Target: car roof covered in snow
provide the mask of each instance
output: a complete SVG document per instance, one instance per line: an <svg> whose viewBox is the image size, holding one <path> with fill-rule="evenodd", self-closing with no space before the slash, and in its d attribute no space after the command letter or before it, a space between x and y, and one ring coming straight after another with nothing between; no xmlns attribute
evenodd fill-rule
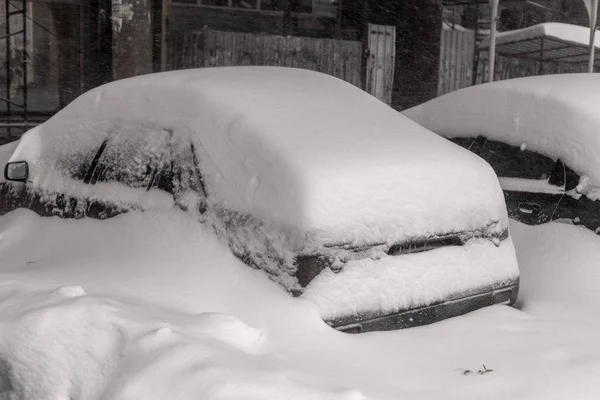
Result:
<svg viewBox="0 0 600 400"><path fill-rule="evenodd" d="M595 186L600 184L600 100L600 76L596 74L585 74L581 73L529 77L499 81L458 90L404 111L404 115L444 137L475 137L480 135L516 146L525 145L527 149L544 154L555 159L560 158L580 174L589 176Z"/></svg>
<svg viewBox="0 0 600 400"><path fill-rule="evenodd" d="M445 231L476 229L493 221L505 221L505 211L498 184L491 168L476 157L425 129L353 85L327 75L307 70L273 67L228 67L177 71L136 77L107 84L86 93L44 124L29 132L14 154L13 159L28 159L32 162L46 154L62 152L77 143L93 143L95 147L102 139L94 129L85 129L96 121L123 120L157 124L189 136L196 147L210 202L218 202L228 209L249 214L289 229L295 234L311 232L327 242L351 242L393 240Z"/></svg>

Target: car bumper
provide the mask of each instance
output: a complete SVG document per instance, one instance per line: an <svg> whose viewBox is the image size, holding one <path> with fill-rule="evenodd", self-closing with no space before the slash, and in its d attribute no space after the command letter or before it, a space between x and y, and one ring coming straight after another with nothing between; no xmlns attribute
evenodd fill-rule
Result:
<svg viewBox="0 0 600 400"><path fill-rule="evenodd" d="M374 313L338 318L324 321L329 325L338 330L349 333L360 333L374 331L381 331L402 329L430 324L436 322L453 317L459 316L488 306L499 304L511 305L516 302L519 290L519 278L507 284L490 287L471 293L461 295L448 300L438 302L425 306L413 308L384 315L378 315Z"/></svg>

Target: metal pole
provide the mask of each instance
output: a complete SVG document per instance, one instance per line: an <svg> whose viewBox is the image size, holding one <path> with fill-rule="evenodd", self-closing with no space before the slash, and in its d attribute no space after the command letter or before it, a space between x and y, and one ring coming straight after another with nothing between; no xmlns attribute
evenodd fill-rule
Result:
<svg viewBox="0 0 600 400"><path fill-rule="evenodd" d="M588 72L592 74L594 70L595 50L595 37L596 25L598 6L598 0L591 0L591 8L587 11L589 11L590 33L589 53L588 68Z"/></svg>
<svg viewBox="0 0 600 400"><path fill-rule="evenodd" d="M28 57L27 34L28 34L27 27L27 0L22 0L22 7L23 41L22 67L23 71L23 119L26 124L27 120L27 114L28 92L27 88L28 84Z"/></svg>
<svg viewBox="0 0 600 400"><path fill-rule="evenodd" d="M544 52L544 48L545 44L544 37L542 37L541 40L541 47L539 63L538 70L538 75L542 75L543 73L543 68Z"/></svg>
<svg viewBox="0 0 600 400"><path fill-rule="evenodd" d="M6 35L6 64L6 82L5 80L6 88L6 98L10 101L6 103L6 114L7 118L10 118L11 112L11 106L10 102L11 98L11 52L10 19L10 0L5 0L5 21L6 25L5 29ZM8 128L8 135L10 138L11 134L10 128Z"/></svg>
<svg viewBox="0 0 600 400"><path fill-rule="evenodd" d="M473 86L477 84L477 80L479 68L479 63L480 59L479 48L477 43L477 39L479 34L479 3L476 3L475 6L476 20L474 32L473 49L473 65L472 70L471 85ZM483 71L482 73L482 81L483 79Z"/></svg>
<svg viewBox="0 0 600 400"><path fill-rule="evenodd" d="M494 76L496 40L497 19L498 9L499 0L490 0L491 12L491 16L490 39L490 43L488 55L488 82L494 82Z"/></svg>

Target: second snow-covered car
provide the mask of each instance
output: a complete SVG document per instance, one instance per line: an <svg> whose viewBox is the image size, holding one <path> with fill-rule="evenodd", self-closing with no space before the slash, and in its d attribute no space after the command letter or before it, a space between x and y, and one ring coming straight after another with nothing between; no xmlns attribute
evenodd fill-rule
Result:
<svg viewBox="0 0 600 400"><path fill-rule="evenodd" d="M127 211L180 208L214 229L235 255L254 268L261 269L290 292L316 304L325 322L346 332L395 329L430 323L496 303L513 304L518 292L519 274L502 192L492 168L476 156L430 132L354 86L327 75L304 70L267 67L234 67L183 71L149 75L111 83L84 94L50 120L24 134L6 166L3 196L8 208L26 207L47 216L108 218Z"/></svg>
<svg viewBox="0 0 600 400"><path fill-rule="evenodd" d="M498 175L510 217L526 224L534 225L556 220L584 226L600 234L600 122L600 77L596 74L565 74L520 78L479 85L450 93L408 110L404 114L425 127L472 151L490 164Z"/></svg>

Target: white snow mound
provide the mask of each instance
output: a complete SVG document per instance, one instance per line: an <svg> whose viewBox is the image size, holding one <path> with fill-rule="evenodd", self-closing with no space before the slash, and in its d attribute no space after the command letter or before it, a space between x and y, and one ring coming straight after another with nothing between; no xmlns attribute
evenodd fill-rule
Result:
<svg viewBox="0 0 600 400"><path fill-rule="evenodd" d="M402 113L426 128L446 137L475 137L480 135L516 146L525 146L529 150L544 154L555 159L559 158L581 175L587 175L594 186L600 186L600 82L600 74L560 74L512 79L474 86L453 92L407 110Z"/></svg>
<svg viewBox="0 0 600 400"><path fill-rule="evenodd" d="M443 232L474 230L498 221L507 226L503 196L492 169L475 156L443 140L351 84L324 74L300 69L269 67L229 67L179 71L143 76L111 83L86 93L44 124L28 131L11 159L29 161L35 185L56 190L64 186L64 180L53 161L72 153L85 154L96 149L113 128L123 126L131 138L155 134L165 128L172 130L178 140L190 139L195 147L207 190L209 204L216 204L245 215L250 214L266 225L275 224L279 230L301 241L308 237L318 243L349 243L361 244L401 240ZM115 193L112 187L104 193Z"/></svg>

